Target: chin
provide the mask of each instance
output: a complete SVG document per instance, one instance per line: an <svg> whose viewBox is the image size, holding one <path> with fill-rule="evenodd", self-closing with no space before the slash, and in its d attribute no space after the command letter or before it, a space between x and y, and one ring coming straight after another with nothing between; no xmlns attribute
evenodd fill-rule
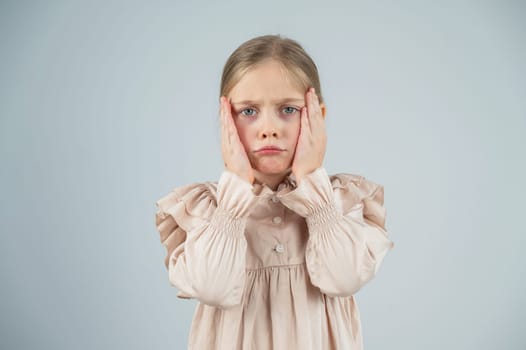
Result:
<svg viewBox="0 0 526 350"><path fill-rule="evenodd" d="M291 170L290 165L291 164L285 164L281 162L261 162L254 168L261 173L269 175L280 175L288 172Z"/></svg>

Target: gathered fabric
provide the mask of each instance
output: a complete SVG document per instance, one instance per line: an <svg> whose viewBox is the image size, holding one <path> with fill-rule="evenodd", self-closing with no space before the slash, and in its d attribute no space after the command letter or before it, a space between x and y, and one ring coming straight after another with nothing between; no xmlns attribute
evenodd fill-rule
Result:
<svg viewBox="0 0 526 350"><path fill-rule="evenodd" d="M322 167L305 176L298 185L293 175L289 174L275 191L261 183L250 184L228 170L224 171L218 182L194 183L174 189L157 201L156 226L167 252L164 262L167 268L170 284L178 288L178 298L192 298L199 301L194 314L188 342L189 349L209 349L278 350L363 349L363 343L359 310L354 295L376 275L385 256L395 245L388 237L385 225L384 191L382 186L356 174L337 174L329 176Z"/></svg>

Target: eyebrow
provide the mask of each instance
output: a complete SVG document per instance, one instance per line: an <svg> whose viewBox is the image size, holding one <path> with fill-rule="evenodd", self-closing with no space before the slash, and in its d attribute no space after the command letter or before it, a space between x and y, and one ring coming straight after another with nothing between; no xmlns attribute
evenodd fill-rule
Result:
<svg viewBox="0 0 526 350"><path fill-rule="evenodd" d="M303 99L295 98L286 98L284 99L271 101L276 104L278 104L292 102L298 102L303 103L304 101ZM240 105L260 105L260 101L248 100L242 100L244 101L232 102L231 103L231 104Z"/></svg>

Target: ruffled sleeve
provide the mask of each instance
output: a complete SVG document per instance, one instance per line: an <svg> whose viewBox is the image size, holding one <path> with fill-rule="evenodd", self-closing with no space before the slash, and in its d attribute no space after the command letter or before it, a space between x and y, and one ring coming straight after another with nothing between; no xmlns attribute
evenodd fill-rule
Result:
<svg viewBox="0 0 526 350"><path fill-rule="evenodd" d="M247 244L244 233L247 218L255 196L252 191L252 185L229 171L224 171L217 185L210 183L198 183L176 188L156 202L158 210L155 216L156 226L160 234L160 240L168 251L164 262L168 270L170 283L179 289L177 296L183 298L194 298L205 304L225 308L238 305L241 301L245 278L246 248Z"/></svg>
<svg viewBox="0 0 526 350"><path fill-rule="evenodd" d="M329 177L324 168L319 168L303 178L295 190L280 196L282 203L300 215L306 218L309 234L306 251L306 264L312 283L328 296L350 296L357 292L376 275L381 264L388 251L394 247L394 243L389 239L385 226L384 190L382 186L366 179L362 176L350 174L337 174Z"/></svg>

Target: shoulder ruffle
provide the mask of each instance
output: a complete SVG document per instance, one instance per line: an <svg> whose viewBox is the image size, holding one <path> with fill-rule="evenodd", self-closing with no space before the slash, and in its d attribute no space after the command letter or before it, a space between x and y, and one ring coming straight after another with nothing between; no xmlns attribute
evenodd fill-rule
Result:
<svg viewBox="0 0 526 350"><path fill-rule="evenodd" d="M357 216L361 216L373 222L385 230L386 211L384 207L384 190L383 186L365 178L364 176L354 174L340 173L329 176L337 202L341 203L342 214L346 215L356 211Z"/></svg>
<svg viewBox="0 0 526 350"><path fill-rule="evenodd" d="M217 205L216 195L217 191L217 185L213 183L195 183L173 189L172 191L159 199L155 204L158 208L155 217L157 229L160 235L160 240L167 250L167 254L165 260L166 267L168 267L169 259L172 253L186 238L186 232L197 226L209 221Z"/></svg>

